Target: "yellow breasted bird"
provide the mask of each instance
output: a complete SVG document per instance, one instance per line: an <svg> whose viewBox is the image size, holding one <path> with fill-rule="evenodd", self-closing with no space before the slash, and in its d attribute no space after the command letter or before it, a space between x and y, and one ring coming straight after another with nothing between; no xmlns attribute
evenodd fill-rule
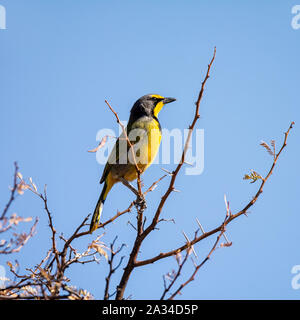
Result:
<svg viewBox="0 0 300 320"><path fill-rule="evenodd" d="M95 209L90 226L91 233L97 229L99 224L104 202L113 185L123 179L130 182L137 178L137 174L135 166L135 160L142 173L151 165L158 151L161 140L161 127L157 116L165 104L175 101L177 99L171 98L167 98L154 94L150 94L142 97L136 101L131 110L130 116L126 130L128 138L133 146L135 157L133 157L128 144L126 138L123 134L118 138L105 166L100 183L105 183Z"/></svg>

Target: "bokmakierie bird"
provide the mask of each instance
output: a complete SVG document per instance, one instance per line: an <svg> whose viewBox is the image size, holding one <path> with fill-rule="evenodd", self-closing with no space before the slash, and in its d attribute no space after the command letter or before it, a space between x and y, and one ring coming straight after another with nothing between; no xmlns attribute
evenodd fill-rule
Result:
<svg viewBox="0 0 300 320"><path fill-rule="evenodd" d="M148 94L137 100L130 111L130 116L126 130L127 135L134 150L135 160L130 159L129 147L126 138L123 134L118 138L105 166L100 183L104 183L104 185L95 209L90 226L90 234L98 228L104 203L109 192L115 183L119 182L123 179L129 182L137 179L136 162L142 173L151 165L159 149L161 138L161 127L158 119L158 115L164 105L172 102L176 100L175 98L166 98L156 94Z"/></svg>

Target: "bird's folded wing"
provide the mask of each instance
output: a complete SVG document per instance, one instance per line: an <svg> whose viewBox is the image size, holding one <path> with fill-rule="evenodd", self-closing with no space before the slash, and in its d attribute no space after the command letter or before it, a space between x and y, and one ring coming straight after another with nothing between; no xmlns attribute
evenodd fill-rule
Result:
<svg viewBox="0 0 300 320"><path fill-rule="evenodd" d="M116 142L111 152L107 162L103 171L102 177L101 178L100 183L104 182L111 168L114 164L127 163L128 161L128 152L130 147L126 140L124 133L122 133ZM136 144L148 134L143 127L140 122L138 125L134 122L132 125L128 124L127 129L126 127L128 137L132 146ZM137 128L136 135L132 130Z"/></svg>

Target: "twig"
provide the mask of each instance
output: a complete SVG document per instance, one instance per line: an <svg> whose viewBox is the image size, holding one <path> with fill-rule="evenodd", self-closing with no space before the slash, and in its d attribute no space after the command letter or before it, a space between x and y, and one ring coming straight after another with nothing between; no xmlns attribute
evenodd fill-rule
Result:
<svg viewBox="0 0 300 320"><path fill-rule="evenodd" d="M220 240L225 231L225 226L226 228L228 216L226 215L224 222L223 222L221 230L212 248L209 252L207 256L205 258L200 264L196 265L195 269L191 276L188 279L188 280L181 284L178 289L174 292L168 300L172 300L174 299L176 295L180 294L183 288L187 286L191 281L193 281L196 275L199 270L210 258L210 257L214 251L215 251Z"/></svg>
<svg viewBox="0 0 300 320"><path fill-rule="evenodd" d="M109 290L111 278L112 276L115 272L121 265L125 256L122 256L117 266L113 267L113 264L115 256L122 250L125 245L123 243L119 249L115 251L114 249L114 245L118 237L116 236L112 243L110 247L111 248L110 253L111 251L111 256L109 260L108 259L109 271L108 275L105 279L106 282L104 296L104 300L108 300L113 294L111 295L109 294Z"/></svg>
<svg viewBox="0 0 300 320"><path fill-rule="evenodd" d="M153 183L152 184L144 193L144 197L145 195L146 197L147 193L151 192L157 187L158 183L166 177L167 177L167 175L163 175L163 176L158 179L158 180Z"/></svg>
<svg viewBox="0 0 300 320"><path fill-rule="evenodd" d="M151 232L156 229L156 226L159 221L160 215L167 199L174 190L174 186L176 178L185 160L185 156L188 149L189 143L191 138L192 132L197 122L200 117L199 112L200 105L203 95L205 84L209 77L210 70L215 58L216 53L216 49L215 47L213 56L208 66L205 78L203 80L196 104L195 113L192 123L189 128L190 129L185 144L180 163L178 165L175 170L172 174L170 183L168 188L166 192L163 196L159 204L155 214L149 226L144 230L143 230L141 221L139 221L140 228L138 228L138 233L135 241L127 264L125 268L121 279L117 288L116 300L120 300L123 299L124 293L130 276L133 270L137 264L137 257L141 246L143 241L148 235Z"/></svg>
<svg viewBox="0 0 300 320"><path fill-rule="evenodd" d="M17 189L18 186L17 181L17 176L19 168L17 164L17 162L14 162L15 169L13 182L13 186L11 190L10 198L4 209L0 218L0 220L4 219L5 216L7 212L15 198L15 193Z"/></svg>
<svg viewBox="0 0 300 320"><path fill-rule="evenodd" d="M169 286L164 285L164 290L162 295L160 299L160 300L164 300L164 299L166 295L171 289L181 274L182 269L185 264L187 261L190 254L190 249L189 247L186 251L185 257L184 258L182 262L178 262L178 269L170 283Z"/></svg>
<svg viewBox="0 0 300 320"><path fill-rule="evenodd" d="M126 139L128 145L130 149L134 163L135 168L137 173L137 180L139 195L142 196L141 181L140 177L142 172L137 163L133 146L131 142L128 137L125 126L124 126L120 120L118 115L114 109L112 107L106 99L105 102L111 111L112 111L116 118L117 122L121 127L123 134Z"/></svg>
<svg viewBox="0 0 300 320"><path fill-rule="evenodd" d="M285 133L284 140L281 148L277 154L266 176L262 181L260 186L258 190L250 202L241 210L234 214L229 215L225 225L227 225L240 216L245 214L251 206L253 206L263 191L264 186L272 174L275 166L282 151L285 147L287 143L287 139L290 131L295 123L293 121ZM140 261L136 261L135 267L138 267L149 264L173 255L177 253L187 249L188 244L181 245L182 246L168 252L162 253L152 258ZM193 245L216 233L222 231L223 223L219 227L204 233L191 241L189 245Z"/></svg>

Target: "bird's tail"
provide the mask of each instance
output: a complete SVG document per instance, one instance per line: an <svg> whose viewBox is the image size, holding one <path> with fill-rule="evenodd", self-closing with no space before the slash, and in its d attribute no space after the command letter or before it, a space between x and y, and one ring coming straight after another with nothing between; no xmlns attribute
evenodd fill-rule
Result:
<svg viewBox="0 0 300 320"><path fill-rule="evenodd" d="M101 215L103 208L104 203L107 195L111 188L111 186L109 187L107 183L108 182L105 182L101 194L99 198L96 206L94 212L91 222L90 227L90 233L91 233L97 229L99 224Z"/></svg>

